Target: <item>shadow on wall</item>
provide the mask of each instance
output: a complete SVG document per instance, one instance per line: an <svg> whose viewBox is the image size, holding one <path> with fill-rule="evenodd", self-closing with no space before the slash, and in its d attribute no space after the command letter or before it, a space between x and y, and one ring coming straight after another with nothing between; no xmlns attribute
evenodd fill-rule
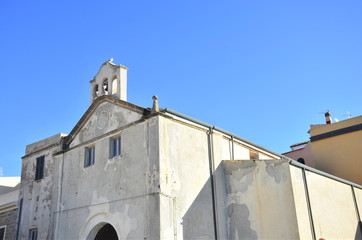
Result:
<svg viewBox="0 0 362 240"><path fill-rule="evenodd" d="M355 240L361 240L362 238L362 223L360 220L357 226L355 238Z"/></svg>
<svg viewBox="0 0 362 240"><path fill-rule="evenodd" d="M210 178L209 178L185 214L182 220L183 232L183 239L215 239L214 228L213 205L212 201L211 182Z"/></svg>
<svg viewBox="0 0 362 240"><path fill-rule="evenodd" d="M215 239L215 226L217 229L219 238L232 240L239 239L258 239L257 232L251 229L250 215L252 214L246 204L231 203L226 209L225 202L226 188L220 186L226 184L223 164L220 164L214 173L214 180L216 185L215 202L213 201L212 192L211 178L208 179L195 199L187 211L184 215L182 220L183 234L183 239L200 239L207 240ZM214 204L217 206L215 210L217 217L216 226L214 223Z"/></svg>

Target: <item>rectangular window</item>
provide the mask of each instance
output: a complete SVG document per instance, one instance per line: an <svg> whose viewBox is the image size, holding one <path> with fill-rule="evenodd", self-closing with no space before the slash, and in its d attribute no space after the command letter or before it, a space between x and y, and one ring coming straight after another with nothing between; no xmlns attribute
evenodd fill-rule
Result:
<svg viewBox="0 0 362 240"><path fill-rule="evenodd" d="M119 136L117 137L111 138L110 141L110 158L112 158L116 156L120 155L121 151L121 137Z"/></svg>
<svg viewBox="0 0 362 240"><path fill-rule="evenodd" d="M0 229L0 240L5 240L6 226L1 226Z"/></svg>
<svg viewBox="0 0 362 240"><path fill-rule="evenodd" d="M89 166L94 165L95 159L95 146L90 146L92 147L86 147L85 150L85 156L84 167L88 167Z"/></svg>
<svg viewBox="0 0 362 240"><path fill-rule="evenodd" d="M44 166L44 162L45 156L41 156L36 159L36 167L35 180L39 180L43 178Z"/></svg>
<svg viewBox="0 0 362 240"><path fill-rule="evenodd" d="M37 240L37 228L33 228L35 229L30 229L29 232L29 240Z"/></svg>

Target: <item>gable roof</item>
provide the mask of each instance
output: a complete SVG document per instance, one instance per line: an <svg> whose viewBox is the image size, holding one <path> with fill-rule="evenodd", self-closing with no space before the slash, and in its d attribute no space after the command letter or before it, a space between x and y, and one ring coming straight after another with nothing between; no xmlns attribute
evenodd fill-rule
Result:
<svg viewBox="0 0 362 240"><path fill-rule="evenodd" d="M144 115L142 116L146 116L150 114L150 109L148 108L144 108L134 104L118 99L112 97L107 95L102 95L104 96L97 97L83 115L69 134L64 138L63 145L63 149L68 149L69 145L74 139L76 135L94 112L99 105L105 102L108 102L124 108L138 113Z"/></svg>

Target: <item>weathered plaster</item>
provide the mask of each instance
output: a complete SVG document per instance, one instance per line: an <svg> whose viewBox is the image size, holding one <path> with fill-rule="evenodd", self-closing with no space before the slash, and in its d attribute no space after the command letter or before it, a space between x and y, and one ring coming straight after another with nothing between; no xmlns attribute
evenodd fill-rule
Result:
<svg viewBox="0 0 362 240"><path fill-rule="evenodd" d="M130 123L134 122L138 120L142 117L141 113L126 109L108 102L104 102L97 107L94 112L84 124L83 126L74 137L74 139L70 145L71 148L85 142L89 141L100 136L104 134L125 126Z"/></svg>
<svg viewBox="0 0 362 240"><path fill-rule="evenodd" d="M165 209L161 209L161 235L166 236L170 239L174 235L176 239L214 239L213 219L212 214L211 191L208 151L207 136L205 132L189 126L180 124L166 118L160 118L160 131L161 135L160 152L160 175L161 191L165 196L163 202L173 208ZM169 228L163 227L168 225L169 215L173 216L173 223L174 233L173 235Z"/></svg>
<svg viewBox="0 0 362 240"><path fill-rule="evenodd" d="M226 196L225 200L227 212L228 226L228 239L294 239L298 238L298 231L295 211L294 200L292 194L292 188L289 170L289 162L281 160L269 160L265 161L223 161L225 174Z"/></svg>
<svg viewBox="0 0 362 240"><path fill-rule="evenodd" d="M44 239L51 238L53 221L52 214L53 195L55 160L54 153L59 151L60 149L63 134L59 134L49 138L27 146L27 155L23 157L22 178L19 195L19 199L23 199L22 213L20 223L20 229L19 234L22 239L28 238L29 229L34 228L38 228L38 239ZM44 174L43 179L35 181L36 157L45 156L44 169Z"/></svg>

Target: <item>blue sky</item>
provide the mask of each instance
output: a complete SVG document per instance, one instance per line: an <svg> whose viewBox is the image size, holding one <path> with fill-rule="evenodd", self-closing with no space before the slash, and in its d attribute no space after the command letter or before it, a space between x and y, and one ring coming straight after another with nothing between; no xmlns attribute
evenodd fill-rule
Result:
<svg viewBox="0 0 362 240"><path fill-rule="evenodd" d="M152 95L158 95L160 107L169 108L234 133L259 145L280 153L288 151L291 144L307 140L309 125L323 123L324 118L320 111L330 110L333 118L346 119L347 110L355 117L361 115L362 59L362 2L355 0L286 1L282 0L270 1L136 1L5 1L0 2L0 67L2 87L0 95L1 110L0 127L0 164L4 176L20 176L21 161L26 145L61 132L68 134L89 106L89 83L104 61L114 57L114 63L128 66L128 101L144 107L152 107Z"/></svg>

